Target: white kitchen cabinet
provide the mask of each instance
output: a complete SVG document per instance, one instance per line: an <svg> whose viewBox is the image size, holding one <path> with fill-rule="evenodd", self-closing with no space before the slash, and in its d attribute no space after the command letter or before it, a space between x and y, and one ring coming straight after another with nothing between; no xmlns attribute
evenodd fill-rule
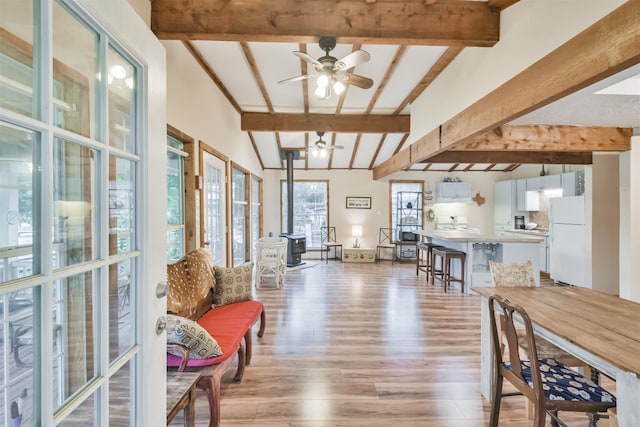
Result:
<svg viewBox="0 0 640 427"><path fill-rule="evenodd" d="M516 180L509 180L507 181L500 181L495 183L494 192L494 233L498 234L506 230L513 230L514 226L514 216L524 216L527 222L528 216L526 212L517 209L516 202Z"/></svg>
<svg viewBox="0 0 640 427"><path fill-rule="evenodd" d="M517 179L516 182L516 208L521 211L526 211L526 203L527 179Z"/></svg>
<svg viewBox="0 0 640 427"><path fill-rule="evenodd" d="M526 179L527 183L527 191L540 191L554 189L558 189L562 188L562 178L560 174L556 175L548 175L536 177L528 178Z"/></svg>
<svg viewBox="0 0 640 427"><path fill-rule="evenodd" d="M556 189L561 189L562 187L562 175L558 174L554 175L547 175L543 177L544 187L545 190Z"/></svg>
<svg viewBox="0 0 640 427"><path fill-rule="evenodd" d="M548 272L547 257L547 249L546 238L545 241L541 242L540 241L539 248L540 253L539 257L540 271L545 273Z"/></svg>
<svg viewBox="0 0 640 427"><path fill-rule="evenodd" d="M436 185L436 203L470 203L472 196L472 189L470 183L460 182L441 182Z"/></svg>
<svg viewBox="0 0 640 427"><path fill-rule="evenodd" d="M538 176L540 177L536 177L528 178L526 180L526 185L527 191L539 191L544 190L545 184L545 180L543 176Z"/></svg>
<svg viewBox="0 0 640 427"><path fill-rule="evenodd" d="M562 174L562 181L563 197L568 197L579 196L584 194L584 172L580 171L578 172L574 172L566 173Z"/></svg>
<svg viewBox="0 0 640 427"><path fill-rule="evenodd" d="M539 200L539 195L537 191L527 191L527 183L528 179L517 179L516 182L516 206L517 210L522 211L538 211L540 203Z"/></svg>

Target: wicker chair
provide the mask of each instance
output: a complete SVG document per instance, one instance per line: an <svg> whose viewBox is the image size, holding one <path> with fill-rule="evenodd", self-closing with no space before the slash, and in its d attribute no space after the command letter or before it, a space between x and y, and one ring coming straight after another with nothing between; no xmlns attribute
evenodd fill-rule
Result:
<svg viewBox="0 0 640 427"><path fill-rule="evenodd" d="M255 282L256 288L260 287L265 279L272 278L275 282L276 288L281 288L284 284L284 280L286 272L287 256L287 239L279 237L262 237L256 243L256 278Z"/></svg>

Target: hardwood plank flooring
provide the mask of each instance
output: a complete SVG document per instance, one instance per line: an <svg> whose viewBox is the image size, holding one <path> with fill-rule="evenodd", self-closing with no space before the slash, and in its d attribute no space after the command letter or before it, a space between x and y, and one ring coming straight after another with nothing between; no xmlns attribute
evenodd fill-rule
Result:
<svg viewBox="0 0 640 427"><path fill-rule="evenodd" d="M267 327L263 338L254 337L253 359L240 384L232 383L232 372L223 378L221 411L222 427L330 427L388 427L392 426L471 427L488 425L490 406L479 393L480 347L480 300L479 296L463 295L456 289L445 295L441 286L426 285L424 272L417 276L413 264L359 264L331 262L287 273L284 289L255 289L255 297L266 305ZM519 427L529 426L533 423L527 420L523 397L503 399L500 426ZM199 390L196 405L196 426L208 426L207 397ZM560 414L569 426L588 426L587 416L580 414ZM178 414L171 426L182 426L182 417ZM598 424L607 427L607 419Z"/></svg>

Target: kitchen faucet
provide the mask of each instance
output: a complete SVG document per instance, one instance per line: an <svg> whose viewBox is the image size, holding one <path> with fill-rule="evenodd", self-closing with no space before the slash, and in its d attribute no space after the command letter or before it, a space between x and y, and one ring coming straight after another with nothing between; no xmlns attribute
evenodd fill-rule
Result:
<svg viewBox="0 0 640 427"><path fill-rule="evenodd" d="M452 222L452 226L455 227L457 226L457 216L450 216Z"/></svg>

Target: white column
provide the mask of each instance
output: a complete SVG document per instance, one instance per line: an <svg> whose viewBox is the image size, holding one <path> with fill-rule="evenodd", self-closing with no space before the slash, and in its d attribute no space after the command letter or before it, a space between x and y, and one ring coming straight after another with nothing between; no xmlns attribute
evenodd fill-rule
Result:
<svg viewBox="0 0 640 427"><path fill-rule="evenodd" d="M637 261L640 257L640 226L637 221L640 216L640 136L633 136L631 142L632 150L621 154L620 159L620 251L619 271L620 281L620 297L634 301L640 302L640 265Z"/></svg>

